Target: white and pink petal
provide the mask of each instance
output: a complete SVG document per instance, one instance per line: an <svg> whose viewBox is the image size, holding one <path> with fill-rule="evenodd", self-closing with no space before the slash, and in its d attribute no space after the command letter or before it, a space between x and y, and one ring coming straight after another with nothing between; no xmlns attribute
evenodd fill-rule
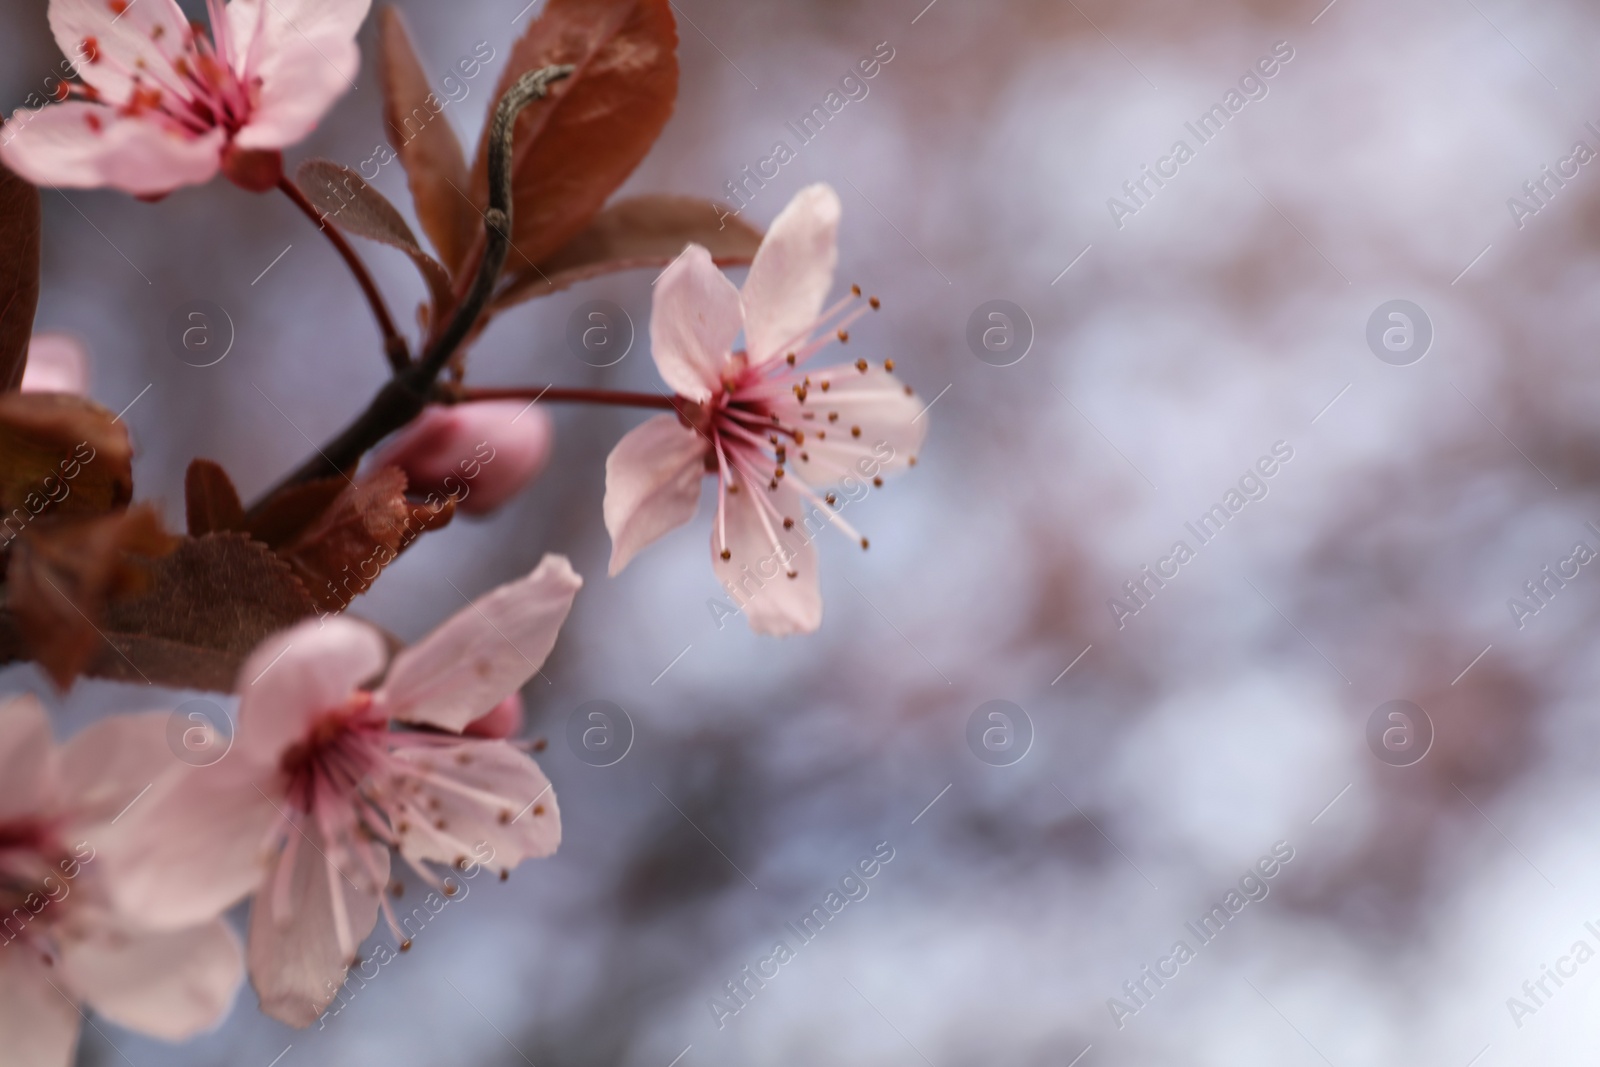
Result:
<svg viewBox="0 0 1600 1067"><path fill-rule="evenodd" d="M345 707L361 684L375 681L387 661L387 648L376 628L347 617L308 620L264 640L244 663L235 687L240 697L238 738L231 755L261 766L275 766L286 749L303 738L319 715Z"/></svg>
<svg viewBox="0 0 1600 1067"><path fill-rule="evenodd" d="M179 88L183 83L174 69L174 61L184 54L192 35L188 20L175 0L49 0L48 19L56 42L83 82L97 91L112 105L128 101L136 75L147 88Z"/></svg>
<svg viewBox="0 0 1600 1067"><path fill-rule="evenodd" d="M58 757L47 716L38 699L31 694L23 694L0 703L0 821L42 813L54 807L57 797Z"/></svg>
<svg viewBox="0 0 1600 1067"><path fill-rule="evenodd" d="M512 694L498 704L486 714L469 722L462 732L464 736L493 740L504 740L520 734L525 723L525 708L520 694Z"/></svg>
<svg viewBox="0 0 1600 1067"><path fill-rule="evenodd" d="M120 921L95 922L75 935L61 938L62 976L66 985L104 1017L125 1028L169 1041L180 1041L217 1026L229 1012L243 977L243 954L237 937L225 922L217 920L180 930L154 933Z"/></svg>
<svg viewBox="0 0 1600 1067"><path fill-rule="evenodd" d="M549 655L582 581L565 557L548 554L531 574L480 597L426 637L397 655L373 702L380 711L400 721L425 724L455 732L484 715L533 676Z"/></svg>
<svg viewBox="0 0 1600 1067"><path fill-rule="evenodd" d="M139 196L158 196L183 186L207 182L220 168L227 133L218 127L199 135L185 131L173 121L155 112L124 116L106 104L72 101L16 112L0 134L0 161L27 180L42 186L76 188L112 187Z"/></svg>
<svg viewBox="0 0 1600 1067"><path fill-rule="evenodd" d="M863 372L850 363L810 371L812 385L803 404L791 395L780 396L773 406L785 423L804 429L805 445L790 447L790 468L811 485L830 486L849 478L871 482L871 478L905 469L914 461L924 442L927 426L923 402L891 373L873 365Z"/></svg>
<svg viewBox="0 0 1600 1067"><path fill-rule="evenodd" d="M352 847L367 849L365 863L350 855L338 856L318 828L308 826L290 832L306 835L280 853L252 906L248 938L248 972L265 1014L301 1029L314 1023L333 1000L353 962L355 949L376 926L380 896L388 884L390 861L388 848L357 844Z"/></svg>
<svg viewBox="0 0 1600 1067"><path fill-rule="evenodd" d="M231 0L227 13L236 71L247 84L260 79L249 119L234 140L243 149L279 150L307 137L338 98L354 87L354 79L360 68L360 52L355 38L371 7L371 0Z"/></svg>
<svg viewBox="0 0 1600 1067"><path fill-rule="evenodd" d="M837 230L841 214L840 199L830 186L816 183L799 191L775 220L758 248L741 293L747 345L752 365L782 358L805 337L821 311L832 284L837 261Z"/></svg>
<svg viewBox="0 0 1600 1067"><path fill-rule="evenodd" d="M829 523L819 507L805 499L785 478L775 491L742 477L740 492L726 496L726 549L730 558L722 559L723 544L716 526L712 529L711 546L713 569L735 605L740 609L755 632L777 636L814 632L821 623L822 609L815 541Z"/></svg>
<svg viewBox="0 0 1600 1067"><path fill-rule="evenodd" d="M95 835L96 865L104 870L115 908L155 929L178 929L210 920L257 889L266 875L273 829L283 825L286 800L277 793L277 770L253 768L236 761L232 752L217 764L204 768L184 766L157 785L111 825Z"/></svg>
<svg viewBox="0 0 1600 1067"><path fill-rule="evenodd" d="M7 1067L71 1067L81 1025L79 1009L62 985L61 976L24 942L0 948L0 1044Z"/></svg>
<svg viewBox="0 0 1600 1067"><path fill-rule="evenodd" d="M109 716L76 733L59 751L59 777L62 802L69 810L72 821L80 826L117 819L123 812L129 812L165 777L184 768L168 746L166 731L169 715L161 712Z"/></svg>
<svg viewBox="0 0 1600 1067"><path fill-rule="evenodd" d="M692 519L696 513L710 445L699 431L684 425L676 415L656 415L625 435L609 454L606 464L606 487L603 508L605 523L613 543L608 573L615 576L646 546Z"/></svg>
<svg viewBox="0 0 1600 1067"><path fill-rule="evenodd" d="M738 290L715 265L708 250L692 243L661 275L655 284L650 326L653 359L663 380L678 395L696 402L704 402L720 387L722 376L731 359L732 347L744 325Z"/></svg>
<svg viewBox="0 0 1600 1067"><path fill-rule="evenodd" d="M407 795L406 807L394 821L402 854L414 862L432 862L462 869L473 863L507 871L525 860L554 854L561 840L560 815L551 783L531 757L504 741L465 741L457 745L400 747L392 755L397 778L388 785L391 795Z"/></svg>

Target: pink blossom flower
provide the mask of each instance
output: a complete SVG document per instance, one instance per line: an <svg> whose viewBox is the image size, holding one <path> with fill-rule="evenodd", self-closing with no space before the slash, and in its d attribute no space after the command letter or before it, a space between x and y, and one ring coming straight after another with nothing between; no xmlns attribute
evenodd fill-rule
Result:
<svg viewBox="0 0 1600 1067"><path fill-rule="evenodd" d="M88 387L88 358L86 349L80 341L69 335L61 333L36 333L31 338L24 372L20 387L22 392L51 392L84 395Z"/></svg>
<svg viewBox="0 0 1600 1067"><path fill-rule="evenodd" d="M816 630L822 615L813 536L829 523L866 548L868 543L838 512L840 499L826 487L881 485L882 475L914 465L925 430L916 396L892 376L892 360L876 368L864 360L807 371L806 362L834 341L848 341L847 327L868 309L858 290L824 310L835 267L840 200L828 185L804 188L781 212L757 252L741 292L715 267L708 250L693 244L658 278L650 328L654 360L663 379L681 397L680 414L656 416L627 434L608 457L604 516L613 544L609 573L617 574L643 547L695 516L703 473L717 477L717 512L712 534L713 569L758 632L781 635ZM742 330L745 348L734 348Z"/></svg>
<svg viewBox="0 0 1600 1067"><path fill-rule="evenodd" d="M21 1067L67 1067L72 1063L84 1004L121 1026L169 1040L181 1040L222 1021L242 979L243 960L237 939L223 922L212 919L181 929L152 933L110 907L106 868L96 855L108 826L175 760L165 744L165 714L106 718L57 748L43 710L32 696L0 703L0 1034L4 1063Z"/></svg>
<svg viewBox="0 0 1600 1067"><path fill-rule="evenodd" d="M373 458L377 466L398 466L406 473L410 490L454 496L459 510L469 515L485 515L499 508L543 471L551 452L552 432L550 420L543 410L520 401L484 401L431 407L402 431Z"/></svg>
<svg viewBox="0 0 1600 1067"><path fill-rule="evenodd" d="M555 852L561 836L559 812L548 780L531 758L507 741L462 738L459 731L491 710L535 673L553 645L581 581L564 558L548 555L532 574L485 595L389 662L384 640L376 628L346 617L309 621L264 641L241 670L238 732L231 752L208 768L180 768L123 822L127 829L106 848L107 863L119 870L119 902L153 923L177 926L217 913L253 892L247 966L265 1012L294 1026L309 1026L330 1003L381 910L402 950L410 946L388 900L392 851L437 891L454 895L425 864L509 867ZM362 689L384 675L376 690Z"/></svg>
<svg viewBox="0 0 1600 1067"><path fill-rule="evenodd" d="M271 188L281 175L281 149L306 137L336 99L350 87L360 62L355 37L372 0L209 0L210 34L188 22L175 0L50 0L49 21L58 45L70 58L81 81L66 88L61 102L15 113L0 130L0 160L36 185L88 188L108 186L142 196L159 196L185 185L205 183L221 169L245 188Z"/></svg>

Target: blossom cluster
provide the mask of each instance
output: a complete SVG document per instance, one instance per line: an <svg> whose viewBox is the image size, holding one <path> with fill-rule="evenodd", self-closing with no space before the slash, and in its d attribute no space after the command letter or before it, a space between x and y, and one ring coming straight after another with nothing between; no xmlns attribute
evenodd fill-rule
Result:
<svg viewBox="0 0 1600 1067"><path fill-rule="evenodd" d="M545 663L584 583L566 557L548 553L529 574L484 593L409 648L343 612L410 543L461 516L490 517L530 485L549 463L554 431L540 401L630 405L658 412L622 437L606 459L603 519L614 577L652 543L696 517L705 480L712 481L711 568L758 634L811 633L823 617L815 532L826 524L866 550L834 489L874 484L915 464L926 427L923 406L886 359L817 364L881 303L856 287L832 297L841 203L828 185L804 187L764 232L729 220L725 205L666 195L606 202L661 132L677 92L676 26L667 0L552 0L512 49L473 162L447 122L405 123L435 99L399 13L382 11L377 30L386 118L430 251L400 211L349 168L313 159L288 173L283 153L306 137L353 83L371 0L207 0L208 24L191 23L174 0L49 0L49 24L74 76L0 125L0 473L1 663L30 659L63 691L82 675L231 694L238 730L222 758L196 763L174 748L165 712L109 715L61 743L34 695L0 698L0 1024L6 1064L59 1067L72 1061L84 1010L158 1039L181 1040L221 1022L247 975L266 1015L302 1028L326 1016L381 920L392 941L383 963L410 949L413 932L392 903L411 878L449 900L466 872L498 875L556 852L563 832L556 796L523 733L522 687ZM247 505L220 464L197 457L185 476L187 532L169 533L157 508L135 501L127 428L91 398L90 354L68 336L33 331L43 234L37 187L113 188L150 201L221 176L251 195L280 190L326 234L370 305L393 377L347 428L259 500ZM536 386L478 388L466 372L470 343L505 308L606 272L657 268L649 337L662 395ZM429 287L414 339L403 334L349 236L397 248L415 263ZM228 913L247 901L242 937ZM741 287L722 271L748 267Z"/></svg>

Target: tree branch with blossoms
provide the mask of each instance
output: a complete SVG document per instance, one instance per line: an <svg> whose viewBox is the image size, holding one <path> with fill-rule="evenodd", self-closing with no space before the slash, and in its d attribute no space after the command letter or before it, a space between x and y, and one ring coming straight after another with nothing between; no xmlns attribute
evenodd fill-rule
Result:
<svg viewBox="0 0 1600 1067"><path fill-rule="evenodd" d="M512 218L514 214L511 159L515 121L526 106L545 96L551 83L569 77L575 69L569 65L552 65L522 75L500 100L493 113L488 137L489 203L484 215L484 244L472 282L445 329L413 366L408 360L397 367L394 376L381 389L361 415L278 486L253 511L258 515L280 493L300 483L341 475L380 441L414 421L430 401L436 379L477 325L492 296L510 251Z"/></svg>
<svg viewBox="0 0 1600 1067"><path fill-rule="evenodd" d="M83 676L237 696L238 737L213 760L173 745L167 714L110 715L59 747L37 699L0 697L0 773L12 799L0 815L0 913L33 917L2 940L24 947L0 973L0 1033L25 1035L30 1065L69 1063L83 1004L132 1029L178 1041L220 1022L246 972L268 1015L303 1028L323 1014L382 917L398 953L411 945L390 904L396 860L434 892L556 852L562 831L553 787L520 741L520 689L549 656L583 582L564 557L548 554L528 576L486 592L409 649L345 612L413 542L464 515L490 516L539 475L553 435L540 403L626 406L656 413L619 439L607 458L602 519L611 541L611 576L669 531L693 520L708 477L717 498L709 545L713 574L760 634L805 634L822 624L817 535L833 528L864 549L869 542L843 515L833 487L882 479L915 464L928 422L890 359L816 365L880 304L856 287L832 302L841 202L826 184L802 188L763 235L714 202L661 193L611 200L659 136L677 99L677 29L668 0L550 0L514 46L473 159L441 121L404 22L392 8L377 15L385 117L428 248L397 207L345 166L306 159L290 177L283 162L353 82L369 0L208 0L209 25L191 24L173 0L50 0L50 27L80 76L57 101L11 115L0 136L0 663L31 661L62 692ZM91 399L90 356L72 337L36 330L44 220L37 188L111 188L150 200L223 176L249 195L281 192L328 237L372 309L391 376L340 432L248 506L221 464L196 456L185 473L184 531L169 531L158 507L135 499L131 440L122 418ZM471 346L509 308L613 272L658 269L648 330L664 393L470 381ZM427 284L415 343L404 334L352 237L403 251ZM250 900L246 947L222 913ZM217 723L181 731L209 752ZM722 270L749 267L741 287Z"/></svg>

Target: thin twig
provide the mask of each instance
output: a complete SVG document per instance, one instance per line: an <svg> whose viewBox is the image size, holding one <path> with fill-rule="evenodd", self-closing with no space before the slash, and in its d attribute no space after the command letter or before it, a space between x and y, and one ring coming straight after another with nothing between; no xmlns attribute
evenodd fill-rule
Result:
<svg viewBox="0 0 1600 1067"><path fill-rule="evenodd" d="M545 402L591 403L679 411L683 403L678 397L669 395L594 389L529 386L525 387L452 388L446 391L442 399L447 403L499 400L534 399Z"/></svg>
<svg viewBox="0 0 1600 1067"><path fill-rule="evenodd" d="M309 218L316 223L342 257L361 288L373 312L383 336L386 355L395 373L403 371L411 362L408 344L397 328L393 318L375 282L360 257L338 229L327 222L323 215L286 175L279 179L278 188Z"/></svg>
<svg viewBox="0 0 1600 1067"><path fill-rule="evenodd" d="M433 396L435 382L457 347L466 339L491 296L509 250L512 221L511 153L515 120L524 107L545 95L549 84L572 74L573 66L549 66L523 75L496 105L488 152L489 205L484 214L486 248L468 295L456 308L450 323L428 347L420 359L401 370L384 385L362 413L326 445L253 505L249 515L257 516L267 501L284 488L340 474L355 467L363 455L385 437L416 419Z"/></svg>
<svg viewBox="0 0 1600 1067"><path fill-rule="evenodd" d="M512 210L512 154L514 125L523 108L546 95L549 83L569 76L576 68L566 65L546 67L521 77L497 104L488 142L489 204L485 214L485 249L472 285L458 306L450 323L422 356L420 366L430 386L462 341L466 339L489 300L498 281L511 246Z"/></svg>

